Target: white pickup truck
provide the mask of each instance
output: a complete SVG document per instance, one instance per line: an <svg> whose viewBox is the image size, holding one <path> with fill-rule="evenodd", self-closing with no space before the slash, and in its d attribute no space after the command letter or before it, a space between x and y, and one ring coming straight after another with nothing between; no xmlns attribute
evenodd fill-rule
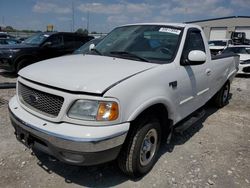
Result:
<svg viewBox="0 0 250 188"><path fill-rule="evenodd" d="M230 84L237 72L239 61L239 56L223 54L212 58L204 34L199 26L186 24L150 23L120 26L114 29L88 54L71 55L47 60L31 65L21 70L17 82L17 95L12 98L9 103L10 117L17 139L29 147L36 148L64 162L77 165L92 165L102 163L116 159L122 171L131 176L140 176L150 171L156 161L160 144L165 140L169 140L175 127L179 130L185 129L192 124L195 112L211 99L214 98L216 106L223 107L228 101Z"/></svg>

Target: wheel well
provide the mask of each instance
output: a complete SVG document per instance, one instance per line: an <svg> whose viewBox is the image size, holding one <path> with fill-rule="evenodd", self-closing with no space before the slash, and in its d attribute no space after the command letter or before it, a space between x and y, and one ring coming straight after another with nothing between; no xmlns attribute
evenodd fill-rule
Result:
<svg viewBox="0 0 250 188"><path fill-rule="evenodd" d="M30 60L35 58L33 56L25 55L24 56L18 57L15 61L15 70L16 70L19 62L25 59L30 59Z"/></svg>
<svg viewBox="0 0 250 188"><path fill-rule="evenodd" d="M132 124L143 119L146 119L146 117L153 116L151 115L156 116L157 119L159 119L162 131L162 133L167 134L164 136L162 136L162 138L166 138L169 132L172 125L172 121L168 116L168 111L165 105L160 103L159 104L155 104L149 107L142 112L131 122Z"/></svg>

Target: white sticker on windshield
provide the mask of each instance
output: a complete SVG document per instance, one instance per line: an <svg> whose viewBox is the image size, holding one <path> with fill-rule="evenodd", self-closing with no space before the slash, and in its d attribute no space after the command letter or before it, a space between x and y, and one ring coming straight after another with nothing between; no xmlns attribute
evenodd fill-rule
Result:
<svg viewBox="0 0 250 188"><path fill-rule="evenodd" d="M163 27L159 29L159 32L165 32L174 34L179 35L181 32L181 30L172 28L163 28Z"/></svg>
<svg viewBox="0 0 250 188"><path fill-rule="evenodd" d="M45 34L44 33L44 37L49 37L49 35Z"/></svg>

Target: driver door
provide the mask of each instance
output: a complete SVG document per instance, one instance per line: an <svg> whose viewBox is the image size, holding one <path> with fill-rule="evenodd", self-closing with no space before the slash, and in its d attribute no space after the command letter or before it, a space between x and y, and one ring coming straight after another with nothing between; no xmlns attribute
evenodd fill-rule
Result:
<svg viewBox="0 0 250 188"><path fill-rule="evenodd" d="M53 35L48 38L43 44L41 48L41 58L43 59L47 59L57 57L63 55L64 55L64 49L63 38L61 34L57 35Z"/></svg>
<svg viewBox="0 0 250 188"><path fill-rule="evenodd" d="M207 61L201 64L190 65L184 64L179 66L179 89L180 87L179 96L179 107L182 117L185 117L199 108L205 104L208 99L209 95L209 86L211 70L208 68L209 60L207 57ZM188 54L193 50L198 50L202 51L206 54L205 46L203 41L203 37L200 30L195 28L192 28L188 30L185 43L182 54L181 58L181 62L188 61Z"/></svg>

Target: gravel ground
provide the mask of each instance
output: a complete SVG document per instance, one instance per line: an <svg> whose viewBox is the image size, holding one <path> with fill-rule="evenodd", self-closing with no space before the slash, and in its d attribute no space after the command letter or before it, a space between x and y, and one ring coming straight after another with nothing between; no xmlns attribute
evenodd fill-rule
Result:
<svg viewBox="0 0 250 188"><path fill-rule="evenodd" d="M0 135L1 139L0 144L0 187L62 187L107 187L111 186L128 187L228 187L232 188L237 187L241 188L246 187L250 187L250 88L250 77L237 77L232 84L231 92L232 96L229 104L220 110L210 107L206 107L207 115L199 122L189 129L182 135L176 135L169 145L165 144L161 149L161 155L151 172L141 179L132 180L123 175L118 169L115 162L93 167L81 167L66 165L54 160L43 153L36 152L34 153L26 148L16 140L8 116L7 104L9 99L15 94L15 89L0 90ZM15 81L14 75L0 73L0 82L11 82Z"/></svg>
<svg viewBox="0 0 250 188"><path fill-rule="evenodd" d="M14 73L12 73L6 72L0 69L0 83L2 83L11 82L11 83L16 81L16 79L17 75Z"/></svg>

